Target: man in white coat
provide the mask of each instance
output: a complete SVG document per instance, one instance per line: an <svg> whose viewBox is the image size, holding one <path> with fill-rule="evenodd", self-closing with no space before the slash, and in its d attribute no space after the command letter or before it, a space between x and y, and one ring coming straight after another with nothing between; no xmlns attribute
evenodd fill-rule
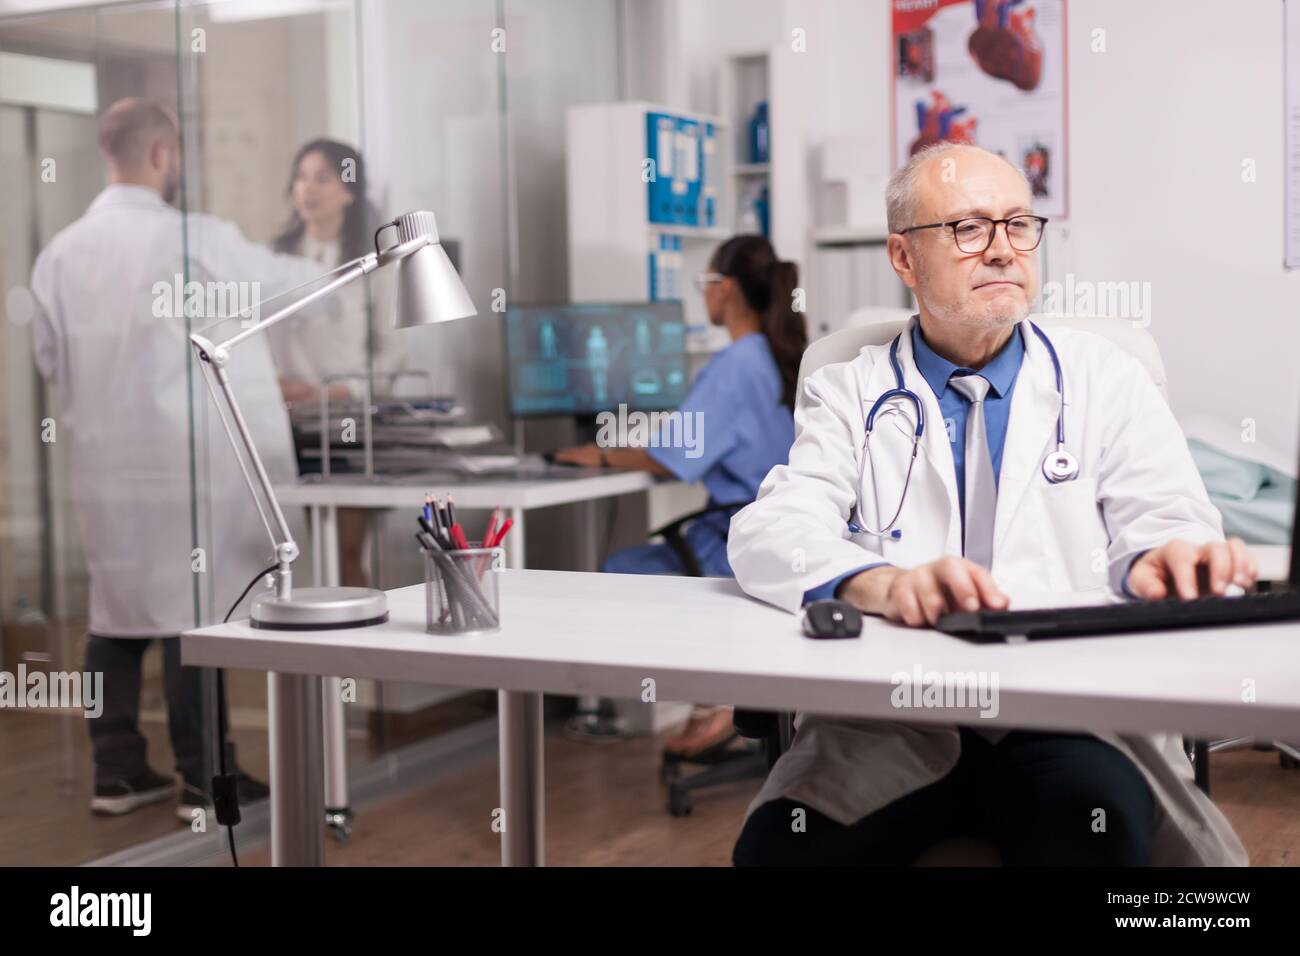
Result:
<svg viewBox="0 0 1300 956"><path fill-rule="evenodd" d="M138 723L142 654L153 638L161 639L171 740L183 786L178 814L185 823L206 800L199 669L180 667L179 632L221 617L259 568L272 564L272 550L223 428L209 412L208 395L196 366L191 379L187 321L197 330L255 300L312 279L320 269L306 260L274 253L247 241L236 227L205 215L183 215L171 205L180 184L180 144L175 116L162 104L132 97L112 104L101 121L99 139L109 181L81 218L57 234L36 260L32 277L36 361L59 401L56 441L70 441L71 495L90 577L87 670L104 673L104 714L89 724L96 770L92 812L117 815L174 795L176 781L150 769ZM256 338L242 346L231 374L272 480L292 480L295 474L289 425L266 344ZM266 786L241 774L241 803L266 796ZM234 318L215 334L230 334L239 327Z"/></svg>
<svg viewBox="0 0 1300 956"><path fill-rule="evenodd" d="M921 400L927 424L894 536L865 533L889 525L902 495L913 447L916 411L904 397L886 403L875 420L869 461L863 461L866 415L877 398L897 386L889 346L865 348L854 361L826 366L807 378L796 411L796 438L787 463L771 470L754 501L731 521L728 555L740 585L750 594L793 612L810 600L835 597L909 627L932 625L947 611L1008 607L1007 590L1074 592L1111 588L1137 600L1252 585L1257 569L1239 539L1225 540L1176 420L1140 363L1104 338L1079 331L1053 330L1068 411L1066 446L1079 462L1078 478L1051 485L1041 467L1055 448L1060 396L1048 345L1026 318L1039 286L1037 247L1046 221L1032 214L1030 187L1018 169L979 147L941 144L914 156L891 180L887 199L891 263L919 302L919 313L894 343L905 386ZM737 864L906 863L947 835L980 834L992 841L1006 864L1243 864L1247 855L1226 820L1198 788L1178 735L1073 734L845 718L802 713L792 746L778 761L751 809L733 855Z"/></svg>

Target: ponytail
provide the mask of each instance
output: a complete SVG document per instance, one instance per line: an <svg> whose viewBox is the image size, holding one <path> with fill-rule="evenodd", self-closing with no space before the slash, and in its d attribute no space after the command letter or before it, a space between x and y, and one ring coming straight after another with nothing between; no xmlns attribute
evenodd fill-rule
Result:
<svg viewBox="0 0 1300 956"><path fill-rule="evenodd" d="M805 318L801 311L796 311L794 298L798 284L798 270L795 263L788 261L777 261L772 267L771 296L768 307L761 313L762 330L768 341L782 379L782 403L794 411L798 371L808 340Z"/></svg>
<svg viewBox="0 0 1300 956"><path fill-rule="evenodd" d="M799 365L808 341L806 322L801 310L796 310L794 298L798 284L798 269L794 262L778 260L770 241L760 235L740 235L728 240L719 247L713 258L715 270L737 282L748 305L759 315L761 332L767 340L782 380L781 403L793 410Z"/></svg>

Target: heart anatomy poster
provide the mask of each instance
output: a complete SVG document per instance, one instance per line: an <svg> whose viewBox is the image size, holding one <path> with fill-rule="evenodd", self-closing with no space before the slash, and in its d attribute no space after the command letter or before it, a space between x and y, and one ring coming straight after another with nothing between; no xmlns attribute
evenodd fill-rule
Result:
<svg viewBox="0 0 1300 956"><path fill-rule="evenodd" d="M1066 0L892 0L893 148L895 169L921 148L944 140L973 143L1002 155L1025 171L1035 195L1035 210L1046 216L1067 216L1067 114L1065 20Z"/></svg>

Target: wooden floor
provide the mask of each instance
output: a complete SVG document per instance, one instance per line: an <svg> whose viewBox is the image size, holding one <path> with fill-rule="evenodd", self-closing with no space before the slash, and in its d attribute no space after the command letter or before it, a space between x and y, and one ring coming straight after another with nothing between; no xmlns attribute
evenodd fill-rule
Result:
<svg viewBox="0 0 1300 956"><path fill-rule="evenodd" d="M148 806L122 817L98 817L89 813L89 802L94 789L86 718L41 712L2 711L0 721L0 866L75 866L181 829L174 800ZM149 760L154 769L166 773L173 765L164 721L142 721L141 728L149 744ZM240 749L241 762L265 779L265 733L238 732L231 735Z"/></svg>
<svg viewBox="0 0 1300 956"><path fill-rule="evenodd" d="M93 816L88 809L94 787L87 719L77 713L0 710L0 865L75 866L181 830L174 799L149 806L122 817ZM267 779L267 738L265 730L265 674L245 671L226 672L232 724L230 739L235 743L241 768L263 780ZM160 654L156 645L146 652L140 728L148 743L148 762L157 772L171 773L174 761L168 737L160 671ZM368 748L364 740L349 739L349 754L355 759L365 759Z"/></svg>
<svg viewBox="0 0 1300 956"><path fill-rule="evenodd" d="M691 816L675 819L665 812L665 790L655 779L660 740L647 738L600 745L576 742L552 732L546 742L546 861L548 865L730 866L730 855L747 805L760 786L757 780L702 793ZM498 838L491 828L491 812L498 804L496 759L492 758L462 775L359 811L352 840L346 845L327 844L324 861L331 866L376 866L497 865L501 859ZM1253 865L1300 866L1300 771L1280 769L1277 754L1245 750L1213 754L1211 788L1250 854ZM241 858L241 865L269 865L268 850Z"/></svg>
<svg viewBox="0 0 1300 956"><path fill-rule="evenodd" d="M657 771L662 739L644 737L613 743L576 742L555 731L546 740L546 861L548 865L610 866L727 865L747 805L760 786L758 779L722 787L701 796L692 815L673 819L665 810L665 788L658 782ZM497 761L493 755L465 773L358 811L352 840L342 845L327 840L325 863L331 866L408 866L497 865L500 861L499 835L492 829L494 809L499 806ZM241 865L269 865L269 850L241 856Z"/></svg>
<svg viewBox="0 0 1300 956"><path fill-rule="evenodd" d="M546 741L547 861L550 865L726 865L748 802L759 786L756 779L701 794L691 817L673 819L664 811L665 790L656 777L661 739L641 738L610 744L575 742L554 731ZM87 810L90 793L89 752L83 717L0 711L0 865L75 865L179 829L171 801L120 818L94 818ZM455 776L359 810L352 840L342 846L327 840L326 863L336 866L411 865L494 865L499 862L499 838L492 828L494 809L499 805L496 756L487 754L480 763ZM1279 769L1277 754L1245 750L1212 755L1212 791L1257 865L1300 865L1300 772ZM265 731L249 728L233 732L245 767L266 779ZM164 722L156 717L142 723L156 769L171 766ZM366 741L349 740L353 766L371 756ZM243 853L243 865L267 865L270 852L264 848Z"/></svg>

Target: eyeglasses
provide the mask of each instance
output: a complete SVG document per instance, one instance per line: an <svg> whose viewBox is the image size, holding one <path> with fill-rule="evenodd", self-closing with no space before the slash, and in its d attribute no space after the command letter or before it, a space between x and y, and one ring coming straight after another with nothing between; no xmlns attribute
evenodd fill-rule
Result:
<svg viewBox="0 0 1300 956"><path fill-rule="evenodd" d="M911 227L901 231L902 234L924 229L951 227L954 240L961 251L971 254L982 254L992 245L998 223L1003 225L1009 243L1014 250L1027 252L1036 249L1041 241L1045 226L1049 220L1043 217L1030 215L1019 215L1008 218L996 220L984 217L975 217Z"/></svg>
<svg viewBox="0 0 1300 956"><path fill-rule="evenodd" d="M723 274L715 272L704 272L695 276L694 282L696 287L700 292L704 292L710 284L722 281L725 277Z"/></svg>

